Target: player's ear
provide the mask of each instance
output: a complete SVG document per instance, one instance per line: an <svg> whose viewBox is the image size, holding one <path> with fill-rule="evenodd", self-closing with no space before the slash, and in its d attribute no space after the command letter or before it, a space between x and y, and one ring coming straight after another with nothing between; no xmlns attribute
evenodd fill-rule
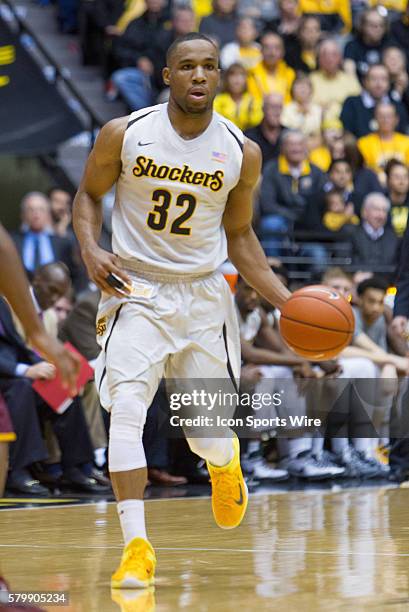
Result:
<svg viewBox="0 0 409 612"><path fill-rule="evenodd" d="M165 85L169 86L170 82L170 71L168 67L167 66L163 68L162 73L162 77Z"/></svg>

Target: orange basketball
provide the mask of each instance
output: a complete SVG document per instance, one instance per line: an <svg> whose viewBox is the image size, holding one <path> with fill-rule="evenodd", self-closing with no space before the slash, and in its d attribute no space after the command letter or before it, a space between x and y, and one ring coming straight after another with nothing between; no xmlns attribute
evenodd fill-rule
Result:
<svg viewBox="0 0 409 612"><path fill-rule="evenodd" d="M320 285L313 285L296 290L281 310L280 325L280 332L285 342L295 353L312 361L332 359L350 343L354 329L354 316L350 304L336 291L328 287Z"/></svg>

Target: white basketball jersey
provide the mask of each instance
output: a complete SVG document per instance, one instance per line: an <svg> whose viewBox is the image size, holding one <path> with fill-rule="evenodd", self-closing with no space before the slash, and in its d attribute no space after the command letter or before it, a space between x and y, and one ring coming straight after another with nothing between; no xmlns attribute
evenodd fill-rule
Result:
<svg viewBox="0 0 409 612"><path fill-rule="evenodd" d="M197 138L186 140L180 137L171 125L167 110L167 103L132 112L124 137L121 159L122 171L117 183L115 203L112 220L114 253L126 260L139 261L174 273L206 273L217 269L227 257L227 245L222 219L229 192L239 182L243 153L243 134L235 125L215 112L207 129Z"/></svg>

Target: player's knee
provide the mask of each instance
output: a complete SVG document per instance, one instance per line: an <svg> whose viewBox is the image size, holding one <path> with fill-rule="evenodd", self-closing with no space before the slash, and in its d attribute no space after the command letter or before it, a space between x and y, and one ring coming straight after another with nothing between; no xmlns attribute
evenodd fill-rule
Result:
<svg viewBox="0 0 409 612"><path fill-rule="evenodd" d="M147 411L146 405L140 401L135 400L131 393L116 393L113 399L113 407L111 413L110 437L119 441L124 441L141 440L145 423Z"/></svg>

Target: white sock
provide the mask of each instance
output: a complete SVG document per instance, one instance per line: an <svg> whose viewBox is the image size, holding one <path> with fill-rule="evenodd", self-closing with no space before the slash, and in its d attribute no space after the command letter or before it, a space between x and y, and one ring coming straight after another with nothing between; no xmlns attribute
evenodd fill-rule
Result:
<svg viewBox="0 0 409 612"><path fill-rule="evenodd" d="M190 438L186 438L191 450L196 454L207 461L212 465L218 467L222 467L228 464L232 460L234 455L233 440L231 437L225 438Z"/></svg>
<svg viewBox="0 0 409 612"><path fill-rule="evenodd" d="M122 501L117 504L117 508L125 545L126 545L134 538L139 537L147 540L147 536L145 527L144 504L144 500L131 499Z"/></svg>
<svg viewBox="0 0 409 612"><path fill-rule="evenodd" d="M361 452L363 453L365 457L371 457L372 453L372 439L370 438L354 438L353 441L353 445L356 451Z"/></svg>
<svg viewBox="0 0 409 612"><path fill-rule="evenodd" d="M312 445L311 450L313 454L317 454L319 455L322 453L324 445L324 438L322 437L314 437L312 440Z"/></svg>
<svg viewBox="0 0 409 612"><path fill-rule="evenodd" d="M349 439L347 438L332 438L331 442L331 446L332 450L335 454L341 454L348 449L349 445Z"/></svg>

